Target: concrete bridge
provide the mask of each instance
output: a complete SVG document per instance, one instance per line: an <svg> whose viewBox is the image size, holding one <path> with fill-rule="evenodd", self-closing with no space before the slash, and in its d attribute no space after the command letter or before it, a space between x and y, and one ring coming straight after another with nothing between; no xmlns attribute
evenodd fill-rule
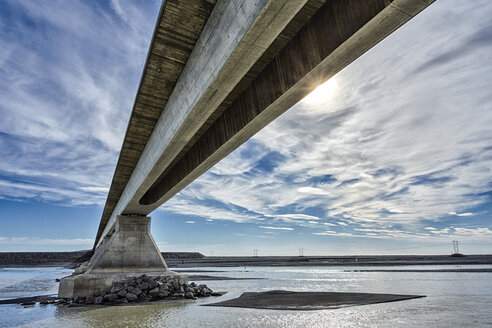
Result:
<svg viewBox="0 0 492 328"><path fill-rule="evenodd" d="M109 281L108 275L141 272L168 272L167 267L151 235L149 214L321 84L334 75L429 5L435 0L166 0L161 8L117 165L96 237L95 253L82 275L93 277L78 286L75 278L61 283L60 294L69 296L95 290L99 280Z"/></svg>

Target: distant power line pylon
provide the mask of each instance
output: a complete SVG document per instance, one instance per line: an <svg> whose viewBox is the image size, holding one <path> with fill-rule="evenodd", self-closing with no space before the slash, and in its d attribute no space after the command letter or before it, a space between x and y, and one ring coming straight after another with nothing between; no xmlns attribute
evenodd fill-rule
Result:
<svg viewBox="0 0 492 328"><path fill-rule="evenodd" d="M303 248L299 248L299 255L300 257L304 256L304 249Z"/></svg>
<svg viewBox="0 0 492 328"><path fill-rule="evenodd" d="M452 254L460 254L459 249L459 242L458 240L454 240L452 241L453 245L453 249L454 253Z"/></svg>
<svg viewBox="0 0 492 328"><path fill-rule="evenodd" d="M258 257L258 249L254 248L256 249L253 249L253 257Z"/></svg>

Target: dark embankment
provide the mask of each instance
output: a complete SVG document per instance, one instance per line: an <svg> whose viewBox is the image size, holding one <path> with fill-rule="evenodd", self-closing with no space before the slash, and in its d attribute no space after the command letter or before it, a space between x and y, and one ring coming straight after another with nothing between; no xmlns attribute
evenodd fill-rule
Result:
<svg viewBox="0 0 492 328"><path fill-rule="evenodd" d="M460 265L492 264L492 255L469 255L461 257L457 257L446 255L390 255L386 256L287 256L269 256L247 257L210 257L183 259L178 261L166 260L170 267L178 268L195 267L229 267L262 266L388 266L411 265Z"/></svg>
<svg viewBox="0 0 492 328"><path fill-rule="evenodd" d="M92 255L92 251L82 250L83 251L65 252L0 252L0 266L65 266L72 267L79 263L89 260Z"/></svg>
<svg viewBox="0 0 492 328"><path fill-rule="evenodd" d="M82 251L66 252L0 252L0 267L13 266L59 266L74 267L78 264L89 260L93 253L93 250L80 250ZM163 252L162 254L168 263L181 263L184 261L194 260L204 258L203 254L196 252Z"/></svg>
<svg viewBox="0 0 492 328"><path fill-rule="evenodd" d="M237 298L221 302L202 305L206 306L237 307L248 308L282 310L309 310L332 309L349 306L365 305L372 304L399 301L425 297L421 295L407 295L385 294L361 293L316 292L296 292L276 290L265 292L246 292Z"/></svg>
<svg viewBox="0 0 492 328"><path fill-rule="evenodd" d="M207 257L197 252L163 252L162 254L169 267L174 268L207 267L276 266L388 266L411 265L459 265L492 264L492 255L470 255L459 257L444 255L399 255L377 256L290 256L226 257ZM80 263L88 260L92 254L92 251L66 252L0 252L0 266L64 266L73 267Z"/></svg>

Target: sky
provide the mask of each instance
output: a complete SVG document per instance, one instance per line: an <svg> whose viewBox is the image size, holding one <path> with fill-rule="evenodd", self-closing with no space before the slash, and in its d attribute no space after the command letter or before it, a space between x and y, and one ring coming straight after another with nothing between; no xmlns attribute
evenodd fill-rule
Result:
<svg viewBox="0 0 492 328"><path fill-rule="evenodd" d="M448 254L452 252L452 240L460 240L460 251L466 254L492 253L492 60L492 2L447 0L436 2L324 84L151 214L153 236L162 251L199 251L206 255L250 255L258 248L258 255L298 255L301 247L306 255L423 254ZM157 0L67 1L3 0L0 9L0 251L58 251L88 249L92 247L134 100L160 4Z"/></svg>

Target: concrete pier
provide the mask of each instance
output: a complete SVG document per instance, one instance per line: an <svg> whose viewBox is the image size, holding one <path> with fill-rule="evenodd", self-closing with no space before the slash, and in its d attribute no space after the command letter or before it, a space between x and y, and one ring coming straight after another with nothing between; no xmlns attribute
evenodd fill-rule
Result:
<svg viewBox="0 0 492 328"><path fill-rule="evenodd" d="M159 250L150 232L151 217L143 216L118 216L115 230L111 236L107 236L95 252L91 259L76 270L75 275L64 278L60 281L59 297L70 298L77 296L83 297L100 293L114 282L145 274L152 277L163 277L167 281L175 280L182 284L187 282L187 276L170 271Z"/></svg>

